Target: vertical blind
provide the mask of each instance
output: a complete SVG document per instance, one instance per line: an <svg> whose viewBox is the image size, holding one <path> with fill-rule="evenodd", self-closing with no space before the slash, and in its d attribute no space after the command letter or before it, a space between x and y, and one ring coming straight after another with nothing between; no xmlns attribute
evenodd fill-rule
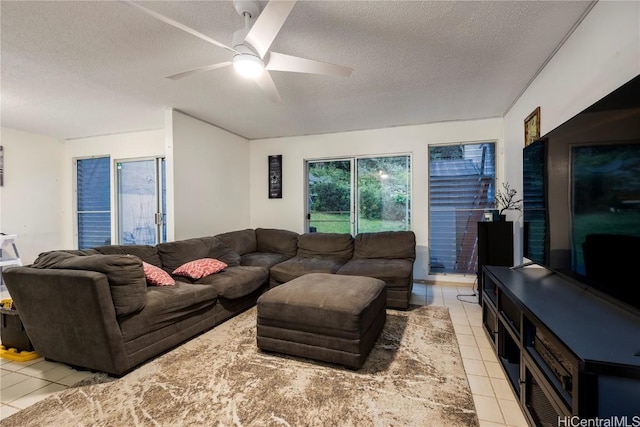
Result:
<svg viewBox="0 0 640 427"><path fill-rule="evenodd" d="M475 274L477 267L477 222L482 221L485 210L494 208L495 180L495 143L480 143L433 146L429 147L429 228L430 274L439 273Z"/></svg>
<svg viewBox="0 0 640 427"><path fill-rule="evenodd" d="M82 159L77 160L77 216L78 238L78 248L81 249L110 244L111 234L110 189L110 157L101 157L100 158Z"/></svg>

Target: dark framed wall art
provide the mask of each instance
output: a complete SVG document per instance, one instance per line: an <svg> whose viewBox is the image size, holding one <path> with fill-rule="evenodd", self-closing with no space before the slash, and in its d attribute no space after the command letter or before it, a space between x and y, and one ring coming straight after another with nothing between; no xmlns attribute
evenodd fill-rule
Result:
<svg viewBox="0 0 640 427"><path fill-rule="evenodd" d="M539 138L540 138L540 107L538 107L524 120L524 143L525 147L527 146Z"/></svg>
<svg viewBox="0 0 640 427"><path fill-rule="evenodd" d="M278 199L282 198L282 155L268 155L269 191L269 199Z"/></svg>

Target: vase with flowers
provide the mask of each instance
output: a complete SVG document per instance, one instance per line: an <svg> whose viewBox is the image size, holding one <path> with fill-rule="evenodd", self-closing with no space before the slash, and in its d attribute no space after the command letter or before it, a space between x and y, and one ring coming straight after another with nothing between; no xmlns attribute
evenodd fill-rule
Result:
<svg viewBox="0 0 640 427"><path fill-rule="evenodd" d="M499 216L501 221L506 220L506 216L505 212L512 210L522 211L522 199L517 197L517 190L510 187L509 182L503 182L502 185L502 189L497 190L495 196L495 201L496 207L499 211Z"/></svg>

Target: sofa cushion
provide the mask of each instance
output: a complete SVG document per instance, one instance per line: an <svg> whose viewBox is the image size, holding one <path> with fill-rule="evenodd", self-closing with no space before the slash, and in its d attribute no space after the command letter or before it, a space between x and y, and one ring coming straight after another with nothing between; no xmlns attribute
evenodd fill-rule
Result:
<svg viewBox="0 0 640 427"><path fill-rule="evenodd" d="M347 260L351 258L353 254L353 238L350 234L342 233L307 233L298 236L298 246L297 257L301 257L305 258L312 257L329 257Z"/></svg>
<svg viewBox="0 0 640 427"><path fill-rule="evenodd" d="M172 272L182 265L193 260L208 257L212 241L211 238L204 237L202 238L195 238L157 244L158 253L163 267L166 271Z"/></svg>
<svg viewBox="0 0 640 427"><path fill-rule="evenodd" d="M147 288L147 305L139 312L132 316L127 316L119 320L120 327L125 343L134 339L177 323L186 318L194 315L214 305L217 300L217 291L212 287L196 285L177 281L174 287L157 287L153 286Z"/></svg>
<svg viewBox="0 0 640 427"><path fill-rule="evenodd" d="M95 271L105 274L107 278L116 313L119 317L142 309L146 302L146 290L147 286L141 260L137 256L123 255L75 255L65 252L55 251L41 254L30 267L39 268L47 268Z"/></svg>
<svg viewBox="0 0 640 427"><path fill-rule="evenodd" d="M285 283L296 278L309 273L335 273L344 265L346 261L338 258L321 257L309 258L295 257L273 266L270 270L271 284L278 284Z"/></svg>
<svg viewBox="0 0 640 427"><path fill-rule="evenodd" d="M273 266L284 261L291 258L287 255L282 254L274 253L252 252L254 253L247 253L241 257L241 265L246 266L256 266L263 267L269 269Z"/></svg>
<svg viewBox="0 0 640 427"><path fill-rule="evenodd" d="M195 238L163 243L157 245L158 252L162 265L165 271L172 272L183 264L197 259L206 258L215 258L225 263L229 266L235 266L239 265L240 259L240 255L232 250L219 239L212 236Z"/></svg>
<svg viewBox="0 0 640 427"><path fill-rule="evenodd" d="M406 288L408 279L412 277L413 269L413 262L405 259L353 259L349 261L337 271L337 274L344 275L373 277L384 281L388 283L398 282L394 279L403 279L398 281L403 284Z"/></svg>
<svg viewBox="0 0 640 427"><path fill-rule="evenodd" d="M44 252L38 255L40 256L45 255L51 253L61 253L74 255L78 256L95 255L97 255L101 253L94 248L90 248L92 249L74 250L59 250Z"/></svg>
<svg viewBox="0 0 640 427"><path fill-rule="evenodd" d="M143 261L142 263L145 276L147 283L156 286L174 286L176 282L170 275L159 267L153 265Z"/></svg>
<svg viewBox="0 0 640 427"><path fill-rule="evenodd" d="M240 255L255 252L257 251L256 231L252 229L246 229L219 234L215 236L228 246L231 249Z"/></svg>
<svg viewBox="0 0 640 427"><path fill-rule="evenodd" d="M210 258L202 258L188 262L180 266L172 272L172 274L189 278L193 280L197 280L202 278L219 272L223 270L227 267L227 264L216 259Z"/></svg>
<svg viewBox="0 0 640 427"><path fill-rule="evenodd" d="M292 257L296 255L298 244L298 234L292 231L279 229L258 228L255 230L257 245L256 252L271 253L277 253L287 255L288 257Z"/></svg>
<svg viewBox="0 0 640 427"><path fill-rule="evenodd" d="M354 248L353 259L370 259L374 258L397 259L407 259L413 261L415 260L415 246L416 248L415 234L411 231L398 231L394 232L361 233L356 236L354 243Z"/></svg>
<svg viewBox="0 0 640 427"><path fill-rule="evenodd" d="M207 257L220 260L229 266L236 266L240 265L241 255L230 248L221 240L215 237L212 237L212 243L210 249L209 256Z"/></svg>
<svg viewBox="0 0 640 427"><path fill-rule="evenodd" d="M114 254L133 255L138 257L143 261L155 266L160 267L162 266L158 252L157 247L148 245L108 245L94 248L97 251L102 254Z"/></svg>
<svg viewBox="0 0 640 427"><path fill-rule="evenodd" d="M235 266L226 269L220 273L204 277L194 283L201 285L207 285L215 288L219 296L229 299L236 299L250 294L266 283L268 276L268 271L261 267L239 266Z"/></svg>

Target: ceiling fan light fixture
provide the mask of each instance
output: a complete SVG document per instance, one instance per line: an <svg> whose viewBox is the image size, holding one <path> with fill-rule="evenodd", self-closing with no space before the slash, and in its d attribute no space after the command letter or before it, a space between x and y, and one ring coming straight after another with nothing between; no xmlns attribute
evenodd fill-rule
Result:
<svg viewBox="0 0 640 427"><path fill-rule="evenodd" d="M260 76L264 70L264 62L258 57L254 55L250 54L241 53L233 56L233 65L236 72L241 76L247 78L256 78Z"/></svg>

